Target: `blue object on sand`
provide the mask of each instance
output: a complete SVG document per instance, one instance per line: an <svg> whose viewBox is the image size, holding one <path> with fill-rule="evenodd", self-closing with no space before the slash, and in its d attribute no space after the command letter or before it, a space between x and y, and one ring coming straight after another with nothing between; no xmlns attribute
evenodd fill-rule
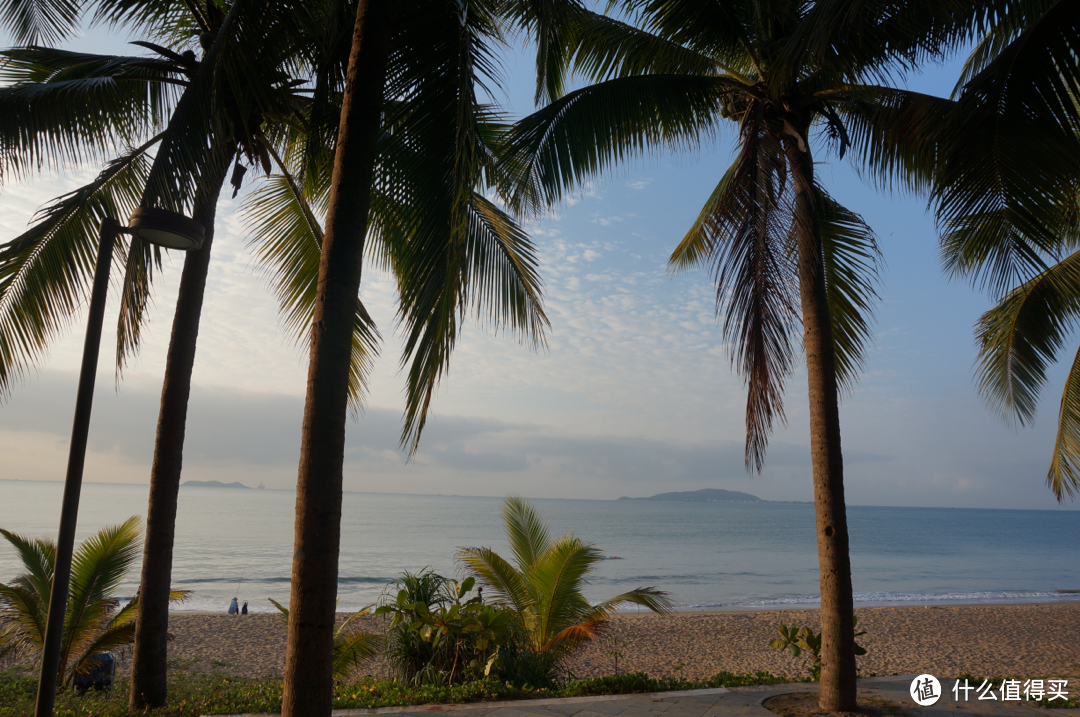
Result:
<svg viewBox="0 0 1080 717"><path fill-rule="evenodd" d="M115 673L115 656L110 652L104 652L94 656L91 669L86 672L78 672L74 675L73 684L76 691L80 694L84 693L91 688L102 691L108 690L111 695L111 690Z"/></svg>

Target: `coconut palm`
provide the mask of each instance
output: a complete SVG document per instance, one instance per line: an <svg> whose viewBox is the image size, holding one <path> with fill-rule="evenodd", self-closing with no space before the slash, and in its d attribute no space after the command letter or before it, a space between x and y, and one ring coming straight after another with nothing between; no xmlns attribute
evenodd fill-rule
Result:
<svg viewBox="0 0 1080 717"><path fill-rule="evenodd" d="M531 504L518 497L508 497L504 502L502 513L513 562L502 557L490 548L459 547L456 554L458 563L487 590L490 604L513 612L517 629L531 655L544 661L551 669L581 646L601 634L619 607L628 604L640 605L660 614L671 610L669 594L653 587L641 587L593 604L583 594L591 572L604 556L595 546L569 533L553 541L547 526Z"/></svg>
<svg viewBox="0 0 1080 717"><path fill-rule="evenodd" d="M57 684L70 684L76 673L92 670L101 653L132 643L135 638L135 620L138 607L138 595L120 608L116 594L139 553L140 521L136 515L119 525L107 527L83 541L73 555L71 585L66 610ZM42 648L56 553L56 543L47 539L31 539L0 528L0 533L18 553L26 572L18 576L10 584L0 584L0 656L12 652L39 652ZM170 601L183 601L188 591L170 591Z"/></svg>
<svg viewBox="0 0 1080 717"><path fill-rule="evenodd" d="M976 330L979 346L977 375L983 397L1008 421L1023 425L1032 422L1048 365L1056 360L1075 322L1080 285L1075 249L1080 243L1080 114L1075 98L1080 97L1080 6L1066 0L1015 0L981 26L981 37L956 87L956 109L945 131L943 168L935 180L934 198L943 229L943 263L951 276L969 278L1001 301L982 316ZM1060 403L1055 442L1046 481L1059 502L1080 492L1080 354L1073 360Z"/></svg>
<svg viewBox="0 0 1080 717"><path fill-rule="evenodd" d="M305 103L284 71L297 66L296 17L282 4L269 11L259 3L204 4L126 3L104 0L96 4L97 18L119 24L133 24L172 48L149 42L136 43L154 52L154 57L97 56L35 46L4 52L4 77L11 85L0 92L3 163L0 176L19 176L39 162L70 166L113 155L93 182L52 202L29 231L0 248L0 391L7 390L70 320L87 285L96 248L96 226L104 216L124 216L137 205L163 206L181 212L186 206L207 231L203 249L186 255L167 358L151 478L148 525L133 664L132 703L135 708L164 704L169 586L188 397L219 193L235 153L267 168L273 151L267 126L289 120ZM117 247L126 266L117 343L117 370L139 346L153 270L160 267L160 251L137 241ZM243 168L238 161L232 182L238 189Z"/></svg>
<svg viewBox="0 0 1080 717"><path fill-rule="evenodd" d="M288 327L305 339L311 326L322 235L313 205L325 204L334 151L332 132L349 42L347 4L306 3L299 22L281 23L287 8L275 4L277 23L247 22L234 4L220 21L240 24L239 45L276 47L271 57L242 58L240 69L250 71L253 61L264 74L247 78L226 71L212 95L227 94L225 120L200 126L220 138L239 126L251 136L239 149L260 165L273 164L277 172L267 190L253 195L249 217L260 239L259 254L270 269ZM426 173L424 145L437 147L445 126L404 127L400 114L380 145L383 158L374 198L376 214L371 252L395 273L403 290L411 285L419 295L402 306L402 319L413 332L409 351L417 348L409 380L409 400L403 440L416 446L432 393L459 327L454 310L488 301L505 302L511 322L543 326L534 260L527 238L509 217L475 191L466 192L467 226L459 244L445 246L444 215L433 210L447 196L439 175ZM196 188L195 213L210 228L225 164L214 162L216 184L191 169L207 159L164 147L150 166L145 152L169 138L169 129L110 164L92 184L58 200L46 210L44 221L8 247L0 268L0 311L0 359L0 378L11 377L37 357L74 308L87 276L86 256L92 256L95 221L101 213L120 214L154 186L153 171L164 161ZM84 86L125 90L143 102L133 104L135 118L162 113L152 101L158 88L142 67L166 73L158 85L187 84L174 109L185 138L198 133L187 98L206 99L207 58L229 59L230 38L212 42L201 65L192 52L147 45L166 59L157 65L145 58L97 58L37 49L10 52L26 61L24 83L11 91L10 105L22 109L27 94L37 92L51 124L29 133L14 119L9 129L13 142L24 141L20 162L43 154L53 159L87 158L136 131L117 121L112 135L94 125L86 148L60 130L82 127L69 106L56 101ZM169 576L186 407L208 248L186 261L170 349L152 477L150 516L143 580L144 607L134 663L132 699L136 706L161 703L165 694L164 631L167 624L167 605L150 614L151 596ZM137 347L153 263L135 251L129 253L118 357ZM349 400L357 407L378 336L363 306L354 297L350 304ZM165 23L163 33L185 37L185 28L201 28L205 22L183 18ZM481 107L473 129L490 140L498 127ZM69 64L33 75L34 63L51 52ZM410 265L409 242L428 244L427 254L415 253L437 266ZM237 98L236 85L255 89ZM439 269L439 251L452 253ZM284 69L308 81L290 80ZM22 113L27 122L42 113ZM272 29L286 35L275 43ZM297 40L295 26L308 29ZM254 13L260 4L243 5ZM182 76L195 67L195 78ZM200 33L202 43L214 36Z"/></svg>
<svg viewBox="0 0 1080 717"><path fill-rule="evenodd" d="M870 333L877 255L873 233L858 215L832 199L814 175L814 152L821 144L853 158L872 178L925 188L936 170L935 129L951 105L945 100L892 88L889 81L957 44L974 21L988 13L992 2L908 2L722 0L704 5L686 0L625 0L611 4L622 12L620 19L598 15L575 2L552 3L544 22L520 22L540 39L538 97L549 104L517 124L508 163L517 173L512 193L515 208L535 212L559 200L565 191L621 160L646 150L694 148L729 121L737 128L737 156L670 259L674 270L710 265L716 279L718 307L735 366L748 384L745 458L748 470L761 470L771 429L783 419L784 384L794 367L800 326L809 387L811 447L822 602L822 655L821 708L832 711L855 709L853 610L837 392L855 380ZM564 93L565 79L572 69L596 84Z"/></svg>
<svg viewBox="0 0 1080 717"><path fill-rule="evenodd" d="M414 0L400 4L360 1L357 6L317 279L311 283L314 312L298 480L292 585L282 711L285 717L329 712L331 705L331 631L336 603L344 445L354 306L370 229L385 238L388 225L378 219L377 210L384 200L392 204L408 239L395 253L407 358L411 361L403 440L414 449L437 382L445 371L464 317L471 311L495 327L509 328L534 346L542 343L546 320L539 306L539 284L532 250L520 228L482 192L502 174L492 161L500 137L498 116L477 98L478 89L499 81L491 48L502 41L497 3Z"/></svg>

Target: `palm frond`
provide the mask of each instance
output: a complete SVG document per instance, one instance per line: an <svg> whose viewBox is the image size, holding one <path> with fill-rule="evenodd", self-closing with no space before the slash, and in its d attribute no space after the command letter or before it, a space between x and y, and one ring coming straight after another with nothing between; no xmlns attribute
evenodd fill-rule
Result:
<svg viewBox="0 0 1080 717"><path fill-rule="evenodd" d="M518 568L522 573L528 573L536 563L539 556L546 552L551 545L551 541L546 524L532 505L527 501L517 496L510 496L505 499L502 510L502 515L507 537Z"/></svg>
<svg viewBox="0 0 1080 717"><path fill-rule="evenodd" d="M946 160L933 197L943 229L943 261L951 275L968 277L998 296L1044 270L1044 259L1072 246L1062 240L1062 230L1075 206L1076 167L1080 162L1080 140L1075 133L1080 121L1076 98L1080 92L1080 71L1075 60L1080 44L1080 10L1075 3L1060 2L1029 18L1026 28L968 81L942 134Z"/></svg>
<svg viewBox="0 0 1080 717"><path fill-rule="evenodd" d="M564 628L582 622L591 606L581 593L587 575L603 556L595 546L584 542L572 535L565 535L557 540L540 556L529 572L529 579L535 591L541 598L537 607L538 629L535 638L539 652L555 647L554 641Z"/></svg>
<svg viewBox="0 0 1080 717"><path fill-rule="evenodd" d="M0 52L0 79L11 84L0 89L0 181L23 177L44 167L55 169L84 166L87 162L104 162L129 145L142 143L146 137L161 129L163 118L176 95L170 84L183 70L171 61L142 57L98 55L46 48L31 47Z"/></svg>
<svg viewBox="0 0 1080 717"><path fill-rule="evenodd" d="M731 360L748 385L745 462L748 470L762 469L768 438L776 421L784 422L783 385L793 366L792 349L796 330L801 320L789 233L792 223L790 188L778 138L754 108L747 110L743 123L743 143L739 156L721 181L690 231L671 256L670 263L676 269L687 268L707 260L712 264L717 287L717 311L723 314L723 333L733 347Z"/></svg>
<svg viewBox="0 0 1080 717"><path fill-rule="evenodd" d="M990 16L1000 3L995 0L909 0L899 3L882 0L818 0L809 4L798 25L787 39L779 58L770 71L786 76L794 76L811 68L838 81L861 82L869 78L880 81L913 70L930 60L942 58L968 40L973 27Z"/></svg>
<svg viewBox="0 0 1080 717"><path fill-rule="evenodd" d="M0 528L0 533L15 549L26 571L17 578L16 582L31 590L47 604L50 597L56 556L56 547L54 541L39 539L31 539Z"/></svg>
<svg viewBox="0 0 1080 717"><path fill-rule="evenodd" d="M572 32L571 54L567 63L574 73L583 75L594 82L621 77L649 74L706 75L734 71L710 56L613 18L586 10L577 10L570 21Z"/></svg>
<svg viewBox="0 0 1080 717"><path fill-rule="evenodd" d="M1028 116L1053 118L1064 132L1074 131L1080 124L1080 110L1075 101L1080 94L1080 67L1076 60L1080 50L1080 10L1075 3L1067 1L1028 0L1008 4L1011 11L1001 16L994 28L1005 37L1015 35L1011 42L998 50L991 58L988 52L976 57L978 72L968 79L961 94L961 101L968 99L1002 110Z"/></svg>
<svg viewBox="0 0 1080 717"><path fill-rule="evenodd" d="M522 574L503 558L489 548L458 548L456 552L456 562L474 576L491 594L490 602L512 609L520 615L526 614L534 603Z"/></svg>
<svg viewBox="0 0 1080 717"><path fill-rule="evenodd" d="M1062 397L1052 460L1047 476L1047 484L1059 502L1064 502L1065 497L1075 498L1080 492L1080 352L1078 352L1068 375Z"/></svg>
<svg viewBox="0 0 1080 717"><path fill-rule="evenodd" d="M762 10L737 1L721 0L704 4L695 0L617 0L609 5L621 7L627 16L637 19L643 27L659 37L711 58L740 73L756 72L762 66L761 48L757 46L752 15Z"/></svg>
<svg viewBox="0 0 1080 717"><path fill-rule="evenodd" d="M445 225L432 227L413 236L402 268L400 313L407 332L402 359L402 365L409 364L405 420L400 441L415 452L438 383L447 369L464 313L471 307L481 321L487 320L496 331L506 328L536 349L545 345L544 333L549 324L543 309L536 251L527 233L508 215L480 194L473 191L468 209L468 219L462 243L447 240Z"/></svg>
<svg viewBox="0 0 1080 717"><path fill-rule="evenodd" d="M111 601L129 569L139 557L141 546L139 539L141 530L139 516L133 516L121 524L107 527L83 541L73 555L71 570L68 606L64 622L65 644L69 645L68 652L76 652L80 636L87 636L82 640L89 641L89 635L97 631L90 629L98 624L104 624L111 609Z"/></svg>
<svg viewBox="0 0 1080 717"><path fill-rule="evenodd" d="M88 290L96 256L100 222L106 217L127 217L136 206L149 168L148 151L159 138L155 138L110 162L92 182L55 200L38 213L39 220L28 232L0 247L0 399L41 358L50 342L68 326ZM123 256L125 242L118 242L116 253Z"/></svg>
<svg viewBox="0 0 1080 717"><path fill-rule="evenodd" d="M819 95L822 101L835 110L845 129L856 163L857 170L877 185L888 190L901 189L923 194L930 190L939 170L940 160L940 130L955 109L955 102L919 93L885 87L861 85L829 90Z"/></svg>
<svg viewBox="0 0 1080 717"><path fill-rule="evenodd" d="M559 201L564 193L619 162L655 149L686 149L696 147L714 131L720 103L727 93L752 90L733 78L668 75L651 75L614 79L572 92L517 123L509 137L503 158L513 175L513 185L502 189L514 210L537 214Z"/></svg>
<svg viewBox="0 0 1080 717"><path fill-rule="evenodd" d="M326 196L323 185L316 186L314 193L305 192L283 164L279 164L280 174L271 176L246 200L243 213L252 236L250 243L262 265L266 268L272 288L278 299L283 322L287 331L292 332L298 343L308 340L315 307L318 272L323 233L315 212L323 213ZM356 411L362 406L374 360L378 356L380 336L370 315L358 298L350 369L350 403Z"/></svg>
<svg viewBox="0 0 1080 717"><path fill-rule="evenodd" d="M25 586L16 584L6 585L0 583L0 611L5 627L0 644L0 653L38 648L42 645L46 627L48 600L42 600L40 595L34 590Z"/></svg>
<svg viewBox="0 0 1080 717"><path fill-rule="evenodd" d="M1034 417L1040 392L1046 380L1046 369L1055 359L1080 316L1080 252L1075 252L1012 291L995 307L983 314L976 328L979 356L975 370L982 397L1008 421L1015 420L1022 424L1030 422Z"/></svg>
<svg viewBox="0 0 1080 717"><path fill-rule="evenodd" d="M829 309L832 325L837 382L841 390L851 389L864 362L866 351L873 337L872 320L875 303L879 297L875 287L879 279L879 268L882 258L873 230L857 215L835 201L819 184L816 188L816 203L823 250Z"/></svg>
<svg viewBox="0 0 1080 717"><path fill-rule="evenodd" d="M79 0L8 0L0 10L0 24L12 37L15 43L20 45L57 44L77 33L82 4Z"/></svg>
<svg viewBox="0 0 1080 717"><path fill-rule="evenodd" d="M338 635L334 642L333 671L334 676L340 678L345 677L365 661L375 657L381 650L384 643L383 635L354 631Z"/></svg>
<svg viewBox="0 0 1080 717"><path fill-rule="evenodd" d="M663 614L673 611L674 607L671 598L671 594L653 587L641 587L599 602L596 607L601 608L617 608L626 604L633 604L642 606L654 612Z"/></svg>

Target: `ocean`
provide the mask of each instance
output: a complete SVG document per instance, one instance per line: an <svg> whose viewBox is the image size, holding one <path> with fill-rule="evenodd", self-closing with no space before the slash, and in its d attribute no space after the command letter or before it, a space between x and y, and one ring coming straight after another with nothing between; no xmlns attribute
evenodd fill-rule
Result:
<svg viewBox="0 0 1080 717"><path fill-rule="evenodd" d="M812 504L568 500L537 499L533 501L556 535L571 531L617 559L600 562L587 590L589 599L600 600L639 586L653 586L670 592L682 609L748 609L816 606L818 599L818 573ZM930 604L1080 600L1080 582L1080 563L1075 552L1080 540L1080 512L848 506L855 599L858 605ZM234 594L257 612L274 611L267 598L288 603L295 495L292 491L227 488L181 487L172 585L194 592L177 610L225 611ZM500 517L501 498L346 492L344 496L338 609L347 610L375 602L402 571L429 568L448 576L458 576L453 554L457 546L487 546L508 555ZM0 527L26 536L55 538L63 483L0 480ZM145 517L148 486L88 483L83 486L78 539L137 514ZM21 569L13 549L0 539L0 582L11 580ZM134 594L140 569L135 566L121 592Z"/></svg>

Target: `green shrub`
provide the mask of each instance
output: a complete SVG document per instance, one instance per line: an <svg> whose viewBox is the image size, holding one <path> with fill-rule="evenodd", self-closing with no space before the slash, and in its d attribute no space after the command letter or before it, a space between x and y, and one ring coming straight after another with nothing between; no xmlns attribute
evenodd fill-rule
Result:
<svg viewBox="0 0 1080 717"><path fill-rule="evenodd" d="M702 681L651 678L643 673L572 681L558 689L512 685L493 677L451 685L420 685L391 680L377 682L367 678L358 681L335 683L334 709L371 709L383 707L504 700L636 693L784 683L788 678L760 672L742 675L723 673ZM168 703L154 712L154 717L192 717L196 715L281 712L282 682L277 678L257 680L232 677L220 674L181 673L170 676ZM121 677L111 695L91 691L81 698L68 689L57 694L55 717L146 717L144 712L130 712L127 707L127 679ZM13 672L0 673L0 717L28 717L33 716L37 679Z"/></svg>
<svg viewBox="0 0 1080 717"><path fill-rule="evenodd" d="M480 596L467 597L475 585L473 577L459 583L426 570L419 574L405 573L395 585L400 588L392 601L385 595L375 614L392 615L387 637L387 659L394 673L405 682L420 685L452 685L459 682L474 681L498 673L502 657L499 650L508 642L512 613L483 603Z"/></svg>

